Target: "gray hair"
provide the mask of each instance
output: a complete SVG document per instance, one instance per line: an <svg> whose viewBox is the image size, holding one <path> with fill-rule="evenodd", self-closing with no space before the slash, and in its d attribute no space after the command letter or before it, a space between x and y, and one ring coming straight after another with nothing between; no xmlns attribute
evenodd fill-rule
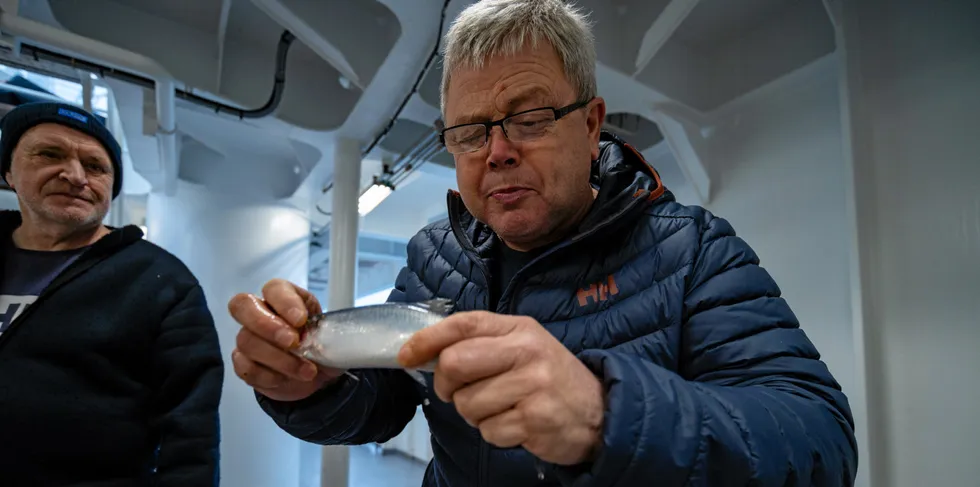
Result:
<svg viewBox="0 0 980 487"><path fill-rule="evenodd" d="M562 0L481 0L469 6L458 15L445 37L440 105L444 115L446 97L452 73L460 69L480 68L489 57L515 54L523 48L526 41L530 40L532 48L541 40L549 42L555 49L564 66L564 72L570 83L578 92L578 100L589 100L597 95L596 70L596 50L590 23L586 15Z"/></svg>

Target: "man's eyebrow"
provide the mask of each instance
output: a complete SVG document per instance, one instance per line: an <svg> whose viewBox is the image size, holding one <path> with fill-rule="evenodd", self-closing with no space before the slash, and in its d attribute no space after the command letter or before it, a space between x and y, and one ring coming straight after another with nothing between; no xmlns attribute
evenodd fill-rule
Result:
<svg viewBox="0 0 980 487"><path fill-rule="evenodd" d="M31 153L35 153L47 150L64 151L64 147L60 144L54 142L44 141L37 142L29 143L27 148Z"/></svg>
<svg viewBox="0 0 980 487"><path fill-rule="evenodd" d="M527 107L527 109L533 109L547 106L552 97L550 92L540 87L536 87L518 93L508 101L506 106L508 114L514 114L523 105L531 101L541 101L540 106Z"/></svg>
<svg viewBox="0 0 980 487"><path fill-rule="evenodd" d="M527 109L541 108L547 106L552 97L551 93L542 87L535 87L519 92L508 101L505 106L506 110L504 117L516 113L521 106L531 101L540 100L541 102L540 106L527 107ZM490 121L490 118L484 114L477 112L473 112L457 117L452 126L474 123L481 123Z"/></svg>

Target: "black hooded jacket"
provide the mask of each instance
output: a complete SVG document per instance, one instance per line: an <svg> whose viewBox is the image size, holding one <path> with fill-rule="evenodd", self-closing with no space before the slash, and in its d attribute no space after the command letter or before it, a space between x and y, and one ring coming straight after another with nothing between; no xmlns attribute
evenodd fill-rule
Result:
<svg viewBox="0 0 980 487"><path fill-rule="evenodd" d="M176 257L146 241L136 226L117 228L94 244L51 282L39 297L0 336L0 486L211 486L218 485L219 403L223 381L223 363L215 327L202 290L196 279ZM0 212L0 239L7 243L22 220L18 212Z"/></svg>

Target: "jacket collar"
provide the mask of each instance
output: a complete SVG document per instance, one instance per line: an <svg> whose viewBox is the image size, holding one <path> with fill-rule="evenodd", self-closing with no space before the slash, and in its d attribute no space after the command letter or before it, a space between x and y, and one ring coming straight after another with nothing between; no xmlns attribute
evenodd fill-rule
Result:
<svg viewBox="0 0 980 487"><path fill-rule="evenodd" d="M666 198L673 200L673 195L664 186L657 171L647 163L638 150L614 134L604 131L600 133L599 156L592 164L591 182L599 191L590 210L575 233L566 238L577 238L590 233L612 216L623 213L632 202L639 198L651 201ZM447 196L449 218L464 231L464 235L482 258L488 256L496 237L488 226L474 218L465 207L458 192L450 190Z"/></svg>
<svg viewBox="0 0 980 487"><path fill-rule="evenodd" d="M130 225L120 228L108 227L111 232L93 244L85 254L100 255L113 252L117 249L142 239L143 235L141 230L136 226ZM12 236L13 231L17 229L22 223L21 215L19 211L6 210L8 211L0 211L0 242L7 242Z"/></svg>

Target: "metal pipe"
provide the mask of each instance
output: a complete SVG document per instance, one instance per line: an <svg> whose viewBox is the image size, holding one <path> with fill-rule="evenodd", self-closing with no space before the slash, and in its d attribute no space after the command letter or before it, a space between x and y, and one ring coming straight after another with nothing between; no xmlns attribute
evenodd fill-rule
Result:
<svg viewBox="0 0 980 487"><path fill-rule="evenodd" d="M437 134L433 132L426 134L406 152L400 155L392 165L391 170L392 173L399 172L405 166L418 158L420 154L424 152L434 143L439 143Z"/></svg>
<svg viewBox="0 0 980 487"><path fill-rule="evenodd" d="M239 119L263 117L272 113L279 106L284 92L286 59L289 49L295 37L288 31L284 31L280 38L277 53L273 90L267 102L261 107L254 109L246 109L225 104L196 94L192 92L178 89L174 91L177 98L211 109L216 113L222 112L238 116ZM39 60L45 60L95 73L102 77L110 77L133 84L149 88L154 88L155 84L154 80L118 68L71 56L37 46L25 44L21 46L22 52Z"/></svg>
<svg viewBox="0 0 980 487"><path fill-rule="evenodd" d="M43 92L41 92L6 83L0 83L4 90L15 92L34 98L60 103L65 103L76 106L80 108L84 108L84 106L61 98L55 95Z"/></svg>
<svg viewBox="0 0 980 487"><path fill-rule="evenodd" d="M86 111L92 112L92 100L94 92L94 87L92 77L86 73L81 74L82 97L83 107Z"/></svg>
<svg viewBox="0 0 980 487"><path fill-rule="evenodd" d="M411 98L418 90L433 61L438 54L441 45L442 35L447 9L451 0L445 0L441 10L439 26L437 33L437 40L425 64L416 79L411 90L405 97L391 118L382 131L378 134L364 151L362 151L362 156L365 156L371 152L377 144L387 136L399 116Z"/></svg>
<svg viewBox="0 0 980 487"><path fill-rule="evenodd" d="M174 78L162 65L147 57L115 46L47 25L0 11L0 30L5 34L29 38L33 42L54 50L61 49L79 54L90 61L98 61L114 67L132 69L153 76L155 83L158 132L157 137L161 166L164 170L164 190L168 196L172 196L176 188L176 175L177 159L175 124Z"/></svg>
<svg viewBox="0 0 980 487"><path fill-rule="evenodd" d="M418 158L417 162L413 163L411 167L397 174L390 179L391 185L397 188L414 172L427 162L434 156L444 149L437 143L431 147Z"/></svg>
<svg viewBox="0 0 980 487"><path fill-rule="evenodd" d="M178 166L175 102L175 88L173 80L158 80L155 93L156 97L157 135L160 165L163 176L163 192L168 196L175 196L177 188Z"/></svg>
<svg viewBox="0 0 980 487"><path fill-rule="evenodd" d="M49 49L64 49L81 55L80 57L93 61L97 60L110 66L135 70L150 76L155 79L173 79L172 75L159 63L145 56L115 46L21 17L0 12L0 30L5 34L30 38L33 42Z"/></svg>

